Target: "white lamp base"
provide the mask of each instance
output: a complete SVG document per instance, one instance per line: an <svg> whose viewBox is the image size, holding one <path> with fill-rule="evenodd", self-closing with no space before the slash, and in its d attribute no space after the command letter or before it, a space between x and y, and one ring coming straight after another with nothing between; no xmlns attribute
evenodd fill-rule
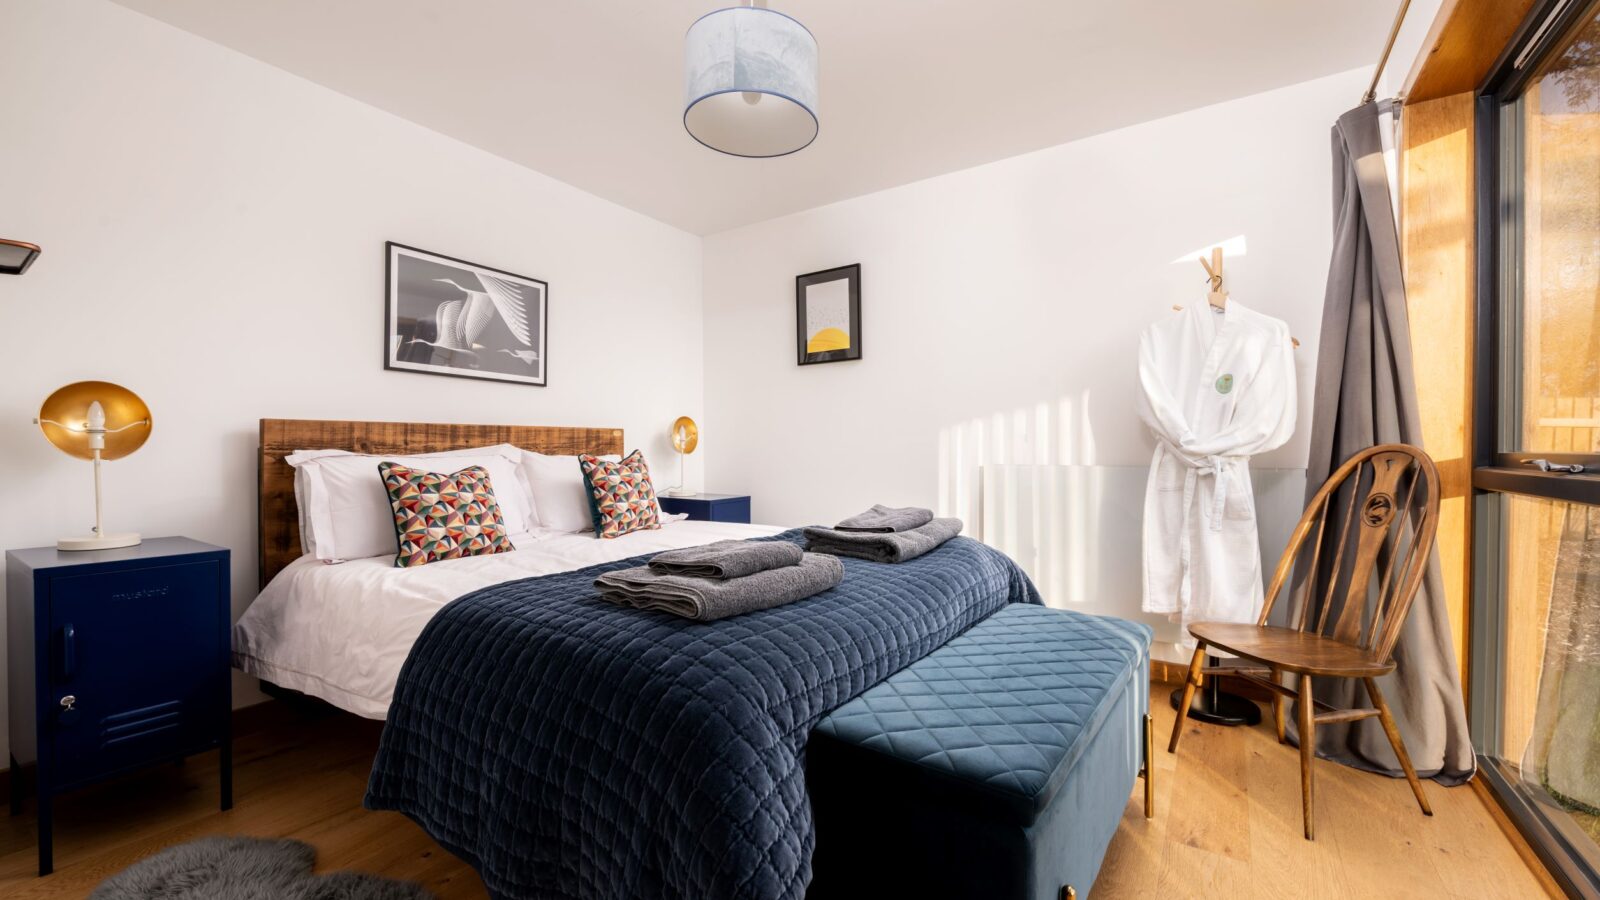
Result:
<svg viewBox="0 0 1600 900"><path fill-rule="evenodd" d="M137 533L123 533L119 534L93 535L60 538L57 543L58 550L67 551L82 551L111 549L135 546L141 543L141 536Z"/></svg>
<svg viewBox="0 0 1600 900"><path fill-rule="evenodd" d="M680 497L686 497L693 496L696 492L686 488L680 487L668 488L662 493L666 496L675 498Z"/></svg>

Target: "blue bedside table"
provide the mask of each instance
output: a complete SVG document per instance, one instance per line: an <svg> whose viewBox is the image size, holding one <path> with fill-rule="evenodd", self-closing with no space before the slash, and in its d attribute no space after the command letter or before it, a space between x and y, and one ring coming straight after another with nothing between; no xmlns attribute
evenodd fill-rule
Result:
<svg viewBox="0 0 1600 900"><path fill-rule="evenodd" d="M676 497L657 495L663 513L674 514L687 514L690 520L698 520L749 524L751 520L751 498L747 495L735 495L700 493L691 495Z"/></svg>
<svg viewBox="0 0 1600 900"><path fill-rule="evenodd" d="M52 547L8 551L6 573L12 812L20 811L20 768L37 765L39 874L52 872L52 799L58 795L129 771L219 747L222 810L231 808L229 628L230 619L229 550L185 538L152 538L135 547L66 553Z"/></svg>

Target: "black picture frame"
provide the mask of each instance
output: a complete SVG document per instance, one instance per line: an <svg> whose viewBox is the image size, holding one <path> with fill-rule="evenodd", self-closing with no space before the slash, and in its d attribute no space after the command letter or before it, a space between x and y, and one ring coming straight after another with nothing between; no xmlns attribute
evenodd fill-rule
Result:
<svg viewBox="0 0 1600 900"><path fill-rule="evenodd" d="M537 386L549 385L548 328L549 285L545 281L392 241L385 243L385 326L383 338L384 369ZM438 311L452 300L476 301L475 293L495 304L494 313L476 336L487 343L465 347L442 347L439 338L439 314L421 316L419 307L439 301ZM507 291L522 305L522 318L501 310ZM428 271L422 276L400 271L407 260ZM427 277L445 270L454 270L450 279ZM457 279L476 282L479 292L458 284ZM446 280L455 288L431 288L431 283ZM526 342L517 333L519 327L527 332Z"/></svg>
<svg viewBox="0 0 1600 900"><path fill-rule="evenodd" d="M797 276L796 281L796 318L797 364L802 366L862 359L861 293L861 264L852 264ZM836 314L831 318L845 325L846 346L812 350L809 346L813 336L826 328L836 330L836 326L812 322L808 314L808 289L840 282L847 282L845 300L847 308L842 316Z"/></svg>

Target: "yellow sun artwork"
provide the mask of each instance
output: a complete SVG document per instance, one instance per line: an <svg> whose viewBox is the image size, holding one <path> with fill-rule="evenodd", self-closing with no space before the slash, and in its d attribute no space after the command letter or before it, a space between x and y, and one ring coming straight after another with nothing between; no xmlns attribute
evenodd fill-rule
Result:
<svg viewBox="0 0 1600 900"><path fill-rule="evenodd" d="M797 321L794 335L797 340L798 364L805 365L861 359L861 324L859 305L860 265L854 264L796 277Z"/></svg>
<svg viewBox="0 0 1600 900"><path fill-rule="evenodd" d="M830 327L821 329L808 339L807 348L807 353L816 353L848 349L850 342L848 334L839 328Z"/></svg>

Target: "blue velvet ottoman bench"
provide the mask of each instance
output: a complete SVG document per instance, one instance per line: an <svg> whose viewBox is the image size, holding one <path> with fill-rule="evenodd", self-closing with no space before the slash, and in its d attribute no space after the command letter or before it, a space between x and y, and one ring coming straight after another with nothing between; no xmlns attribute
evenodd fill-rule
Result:
<svg viewBox="0 0 1600 900"><path fill-rule="evenodd" d="M814 728L807 746L807 778L817 833L809 900L863 897L974 898L1046 900L1088 895L1137 777L1145 773L1145 814L1150 815L1148 684L1149 628L1132 622L1016 603L1002 609L931 654L835 710Z"/></svg>

